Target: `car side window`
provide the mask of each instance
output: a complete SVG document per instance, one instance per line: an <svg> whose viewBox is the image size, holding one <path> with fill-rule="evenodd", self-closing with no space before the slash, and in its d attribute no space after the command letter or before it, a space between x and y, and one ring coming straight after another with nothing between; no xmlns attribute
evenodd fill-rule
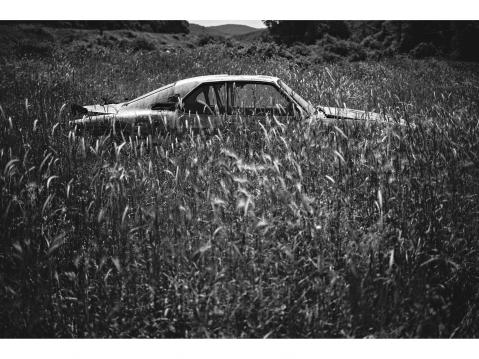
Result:
<svg viewBox="0 0 479 359"><path fill-rule="evenodd" d="M233 87L231 103L233 113L242 115L259 116L264 115L289 116L294 116L293 104L284 95L279 92L277 88L269 84L253 83L240 83L233 83Z"/></svg>
<svg viewBox="0 0 479 359"><path fill-rule="evenodd" d="M184 111L188 113L195 114L217 115L225 113L226 95L225 83L218 83L216 84L206 84L199 87L186 97L183 102L184 106Z"/></svg>
<svg viewBox="0 0 479 359"><path fill-rule="evenodd" d="M216 111L216 113L224 113L226 102L226 87L224 83L222 84L212 84L209 88L208 97L212 106Z"/></svg>

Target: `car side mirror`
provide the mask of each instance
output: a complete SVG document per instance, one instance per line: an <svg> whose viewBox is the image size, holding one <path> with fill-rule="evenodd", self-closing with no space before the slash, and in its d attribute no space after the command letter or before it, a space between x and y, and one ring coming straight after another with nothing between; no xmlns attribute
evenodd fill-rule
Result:
<svg viewBox="0 0 479 359"><path fill-rule="evenodd" d="M170 96L167 100L167 102L159 103L156 104L152 106L152 110L156 110L161 111L161 110L166 111L174 111L182 106L181 100L179 96L179 95L174 94L176 95Z"/></svg>
<svg viewBox="0 0 479 359"><path fill-rule="evenodd" d="M182 111L184 107L184 104L182 99L179 94L174 94L174 95L169 97L168 100L170 103L174 103L175 105L175 106L174 110L178 110Z"/></svg>

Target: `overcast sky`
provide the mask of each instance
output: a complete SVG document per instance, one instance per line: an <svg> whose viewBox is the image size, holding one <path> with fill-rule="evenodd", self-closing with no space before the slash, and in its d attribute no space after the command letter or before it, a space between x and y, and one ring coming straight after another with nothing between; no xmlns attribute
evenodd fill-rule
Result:
<svg viewBox="0 0 479 359"><path fill-rule="evenodd" d="M257 28L263 28L265 27L261 20L187 20L191 23L198 24L204 26L214 26L228 24L238 24L245 25Z"/></svg>

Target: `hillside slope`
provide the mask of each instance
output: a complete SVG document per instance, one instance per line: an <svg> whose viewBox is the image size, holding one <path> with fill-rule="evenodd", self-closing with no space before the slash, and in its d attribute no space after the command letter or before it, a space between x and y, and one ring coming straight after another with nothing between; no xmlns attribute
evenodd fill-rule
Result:
<svg viewBox="0 0 479 359"><path fill-rule="evenodd" d="M190 23L189 26L189 30L191 35L204 36L219 36L224 37L225 35L224 33L218 30L213 27L207 27L196 24Z"/></svg>
<svg viewBox="0 0 479 359"><path fill-rule="evenodd" d="M98 49L115 49L141 51L163 50L173 52L185 48L192 48L197 46L200 36L196 34L157 33L131 30L107 30L49 27L38 24L5 24L0 22L0 56L24 55L49 56L56 51L88 49Z"/></svg>
<svg viewBox="0 0 479 359"><path fill-rule="evenodd" d="M237 35L232 36L235 40L247 42L252 42L264 40L268 37L269 33L268 29L259 29L254 31Z"/></svg>
<svg viewBox="0 0 479 359"><path fill-rule="evenodd" d="M226 36L230 36L243 35L249 33L255 32L259 30L260 29L244 25L236 24L224 24L226 25L210 26L207 28L211 31L215 31L225 35Z"/></svg>

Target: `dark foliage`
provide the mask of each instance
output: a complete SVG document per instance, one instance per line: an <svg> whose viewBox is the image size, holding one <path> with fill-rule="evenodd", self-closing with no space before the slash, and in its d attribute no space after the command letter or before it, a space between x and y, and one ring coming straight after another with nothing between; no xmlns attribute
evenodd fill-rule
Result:
<svg viewBox="0 0 479 359"><path fill-rule="evenodd" d="M223 37L209 34L200 34L197 41L197 45L202 46L209 44L211 44L221 42L225 42L228 40Z"/></svg>
<svg viewBox="0 0 479 359"><path fill-rule="evenodd" d="M158 33L189 33L189 29L188 22L183 20L141 20L137 21L123 20L78 20L58 21L41 20L37 21L2 21L0 24L10 25L23 24L39 25L43 26L59 28L92 29L97 29L101 31L110 30L117 30L122 29L136 31L140 31Z"/></svg>
<svg viewBox="0 0 479 359"><path fill-rule="evenodd" d="M479 50L477 43L479 36L479 21L473 21L290 21L264 20L273 37L277 42L290 44L294 42L301 42L309 44L328 36L338 39L340 49L344 47L343 39L354 42L363 47L363 53L368 53L374 56L388 56L396 54L409 54L415 57L434 56L443 56L462 60L479 61ZM347 46L357 53L357 46ZM326 42L331 45L331 41Z"/></svg>
<svg viewBox="0 0 479 359"><path fill-rule="evenodd" d="M290 44L296 42L300 42L311 43L327 34L340 38L346 38L350 36L349 28L344 21L323 21L303 20L299 21L295 20L266 20L265 23L274 39L280 42L284 42Z"/></svg>

